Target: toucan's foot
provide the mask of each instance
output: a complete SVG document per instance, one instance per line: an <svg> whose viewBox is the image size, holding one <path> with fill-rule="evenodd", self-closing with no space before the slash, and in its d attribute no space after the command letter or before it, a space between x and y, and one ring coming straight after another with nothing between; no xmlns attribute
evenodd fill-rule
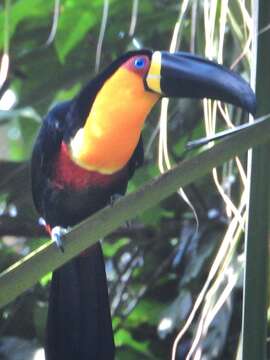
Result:
<svg viewBox="0 0 270 360"><path fill-rule="evenodd" d="M47 227L46 226L47 224L44 218L42 217L41 216L38 220L38 224L41 226Z"/></svg>
<svg viewBox="0 0 270 360"><path fill-rule="evenodd" d="M123 225L124 228L131 229L132 227L132 220L126 220L124 224Z"/></svg>
<svg viewBox="0 0 270 360"><path fill-rule="evenodd" d="M112 195L111 194L110 201L110 205L113 207L115 203L123 197L123 195L117 193Z"/></svg>
<svg viewBox="0 0 270 360"><path fill-rule="evenodd" d="M110 198L110 205L113 207L116 202L121 199L124 195L123 195L116 193L117 194L113 194ZM132 227L132 223L131 220L127 220L124 224L124 227L128 228L128 229Z"/></svg>
<svg viewBox="0 0 270 360"><path fill-rule="evenodd" d="M64 228L60 226L56 226L52 228L49 224L47 224L44 218L40 217L38 221L40 225L44 226L45 228L45 229L50 236L52 241L56 244L57 248L64 252L64 250L63 235L64 235L71 229L69 228Z"/></svg>
<svg viewBox="0 0 270 360"><path fill-rule="evenodd" d="M67 234L68 230L68 229L58 226L56 226L51 229L51 237L52 241L56 244L57 248L64 252L64 246L63 239L63 235Z"/></svg>

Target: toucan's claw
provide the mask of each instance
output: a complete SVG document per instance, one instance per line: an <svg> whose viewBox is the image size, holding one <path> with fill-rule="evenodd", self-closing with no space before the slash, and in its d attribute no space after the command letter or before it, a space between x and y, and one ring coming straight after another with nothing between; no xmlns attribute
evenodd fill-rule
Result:
<svg viewBox="0 0 270 360"><path fill-rule="evenodd" d="M123 197L124 196L118 193L111 195L110 200L110 205L113 207L115 203Z"/></svg>
<svg viewBox="0 0 270 360"><path fill-rule="evenodd" d="M61 250L61 252L64 252L64 246L63 239L63 235L67 234L68 230L68 229L58 226L56 226L51 229L51 240L56 244L57 248Z"/></svg>
<svg viewBox="0 0 270 360"><path fill-rule="evenodd" d="M47 227L45 226L47 225L45 219L42 217L41 216L38 220L38 224L41 226Z"/></svg>
<svg viewBox="0 0 270 360"><path fill-rule="evenodd" d="M124 227L128 228L126 229L131 229L132 227L132 220L126 220L124 224Z"/></svg>
<svg viewBox="0 0 270 360"><path fill-rule="evenodd" d="M118 193L114 194L110 197L110 203L111 207L113 207L117 201L121 199L124 195L122 195ZM123 226L128 229L130 229L132 226L132 220L127 220L124 224Z"/></svg>

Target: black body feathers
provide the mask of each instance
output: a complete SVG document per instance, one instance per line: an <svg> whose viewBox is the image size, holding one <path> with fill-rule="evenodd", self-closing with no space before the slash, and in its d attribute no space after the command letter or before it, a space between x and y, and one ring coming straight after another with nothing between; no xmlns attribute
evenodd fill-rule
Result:
<svg viewBox="0 0 270 360"><path fill-rule="evenodd" d="M47 360L76 360L112 360L114 356L114 346L106 279L103 257L100 244L96 244L84 254L66 264L54 272L51 287L46 335L46 342L45 351ZM56 160L61 148L61 144L68 141L83 124L90 110L97 92L109 75L107 70L85 87L75 99L55 106L45 117L33 150L31 169L33 199L39 213L51 227L57 226L68 227L76 224L100 209L109 203L112 195L125 193L128 181L137 167L143 163L143 147L141 138L131 159L121 171L119 176L105 186L101 183L79 189L68 186L57 186L54 180ZM118 65L124 59L115 61L109 71L113 72Z"/></svg>

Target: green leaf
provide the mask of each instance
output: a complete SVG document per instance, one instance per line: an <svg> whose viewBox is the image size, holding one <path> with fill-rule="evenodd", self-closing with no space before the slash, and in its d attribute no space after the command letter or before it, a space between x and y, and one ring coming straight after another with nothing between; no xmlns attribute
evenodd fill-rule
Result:
<svg viewBox="0 0 270 360"><path fill-rule="evenodd" d="M75 94L78 94L81 88L81 84L78 83L71 87L72 88L60 90L57 94L55 99L55 103L56 103L68 100L69 99L71 99L77 95Z"/></svg>
<svg viewBox="0 0 270 360"><path fill-rule="evenodd" d="M157 206L153 209L147 210L145 211L140 215L137 217L146 225L153 226L158 225L158 224L161 220L162 219L167 218L165 219L170 219L174 217L174 212L170 211L167 210L159 206Z"/></svg>
<svg viewBox="0 0 270 360"><path fill-rule="evenodd" d="M148 352L148 342L141 342L137 341L134 339L129 331L125 329L121 329L117 331L115 335L115 343L117 347L126 345L131 347L132 348L133 348L139 352L147 354Z"/></svg>
<svg viewBox="0 0 270 360"><path fill-rule="evenodd" d="M17 0L11 7L10 11L9 32L9 38L11 38L15 31L17 27L22 21L27 20L31 18L44 18L44 14L48 14L48 23L51 16L50 10L52 10L54 5L54 0ZM3 34L4 30L4 24L5 12L1 10L0 15L0 34ZM0 38L0 48L3 49L3 35Z"/></svg>
<svg viewBox="0 0 270 360"><path fill-rule="evenodd" d="M107 257L112 257L124 246L130 242L130 239L126 238L122 238L113 243L114 244L106 242L102 243L102 247L104 255Z"/></svg>
<svg viewBox="0 0 270 360"><path fill-rule="evenodd" d="M30 157L32 152L33 142L35 138L37 131L38 127L39 129L40 124L37 123L37 121L30 118L20 118L18 122L19 124L22 141L24 151L26 158Z"/></svg>
<svg viewBox="0 0 270 360"><path fill-rule="evenodd" d="M113 330L115 330L117 326L118 327L121 323L121 318L116 316L114 318L113 316L112 322L112 326Z"/></svg>
<svg viewBox="0 0 270 360"><path fill-rule="evenodd" d="M150 300L143 300L139 302L139 303L128 317L127 321L130 326L137 326L140 324L147 323L151 325L157 325L159 321L160 315L160 314L164 309L164 305L156 301Z"/></svg>
<svg viewBox="0 0 270 360"><path fill-rule="evenodd" d="M47 284L51 281L52 277L52 272L49 272L40 279L40 283L43 287L47 286Z"/></svg>
<svg viewBox="0 0 270 360"><path fill-rule="evenodd" d="M63 64L66 57L70 52L84 37L87 32L96 24L101 20L99 18L89 4L89 6L78 6L74 3L65 2L67 3L63 6L58 26L55 45L59 59Z"/></svg>

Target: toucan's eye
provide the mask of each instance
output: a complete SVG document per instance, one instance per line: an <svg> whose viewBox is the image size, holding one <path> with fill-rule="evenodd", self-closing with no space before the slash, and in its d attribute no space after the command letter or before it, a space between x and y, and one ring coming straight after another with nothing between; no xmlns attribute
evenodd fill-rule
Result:
<svg viewBox="0 0 270 360"><path fill-rule="evenodd" d="M144 68L146 62L144 58L136 58L134 61L134 65L137 69L141 69Z"/></svg>

